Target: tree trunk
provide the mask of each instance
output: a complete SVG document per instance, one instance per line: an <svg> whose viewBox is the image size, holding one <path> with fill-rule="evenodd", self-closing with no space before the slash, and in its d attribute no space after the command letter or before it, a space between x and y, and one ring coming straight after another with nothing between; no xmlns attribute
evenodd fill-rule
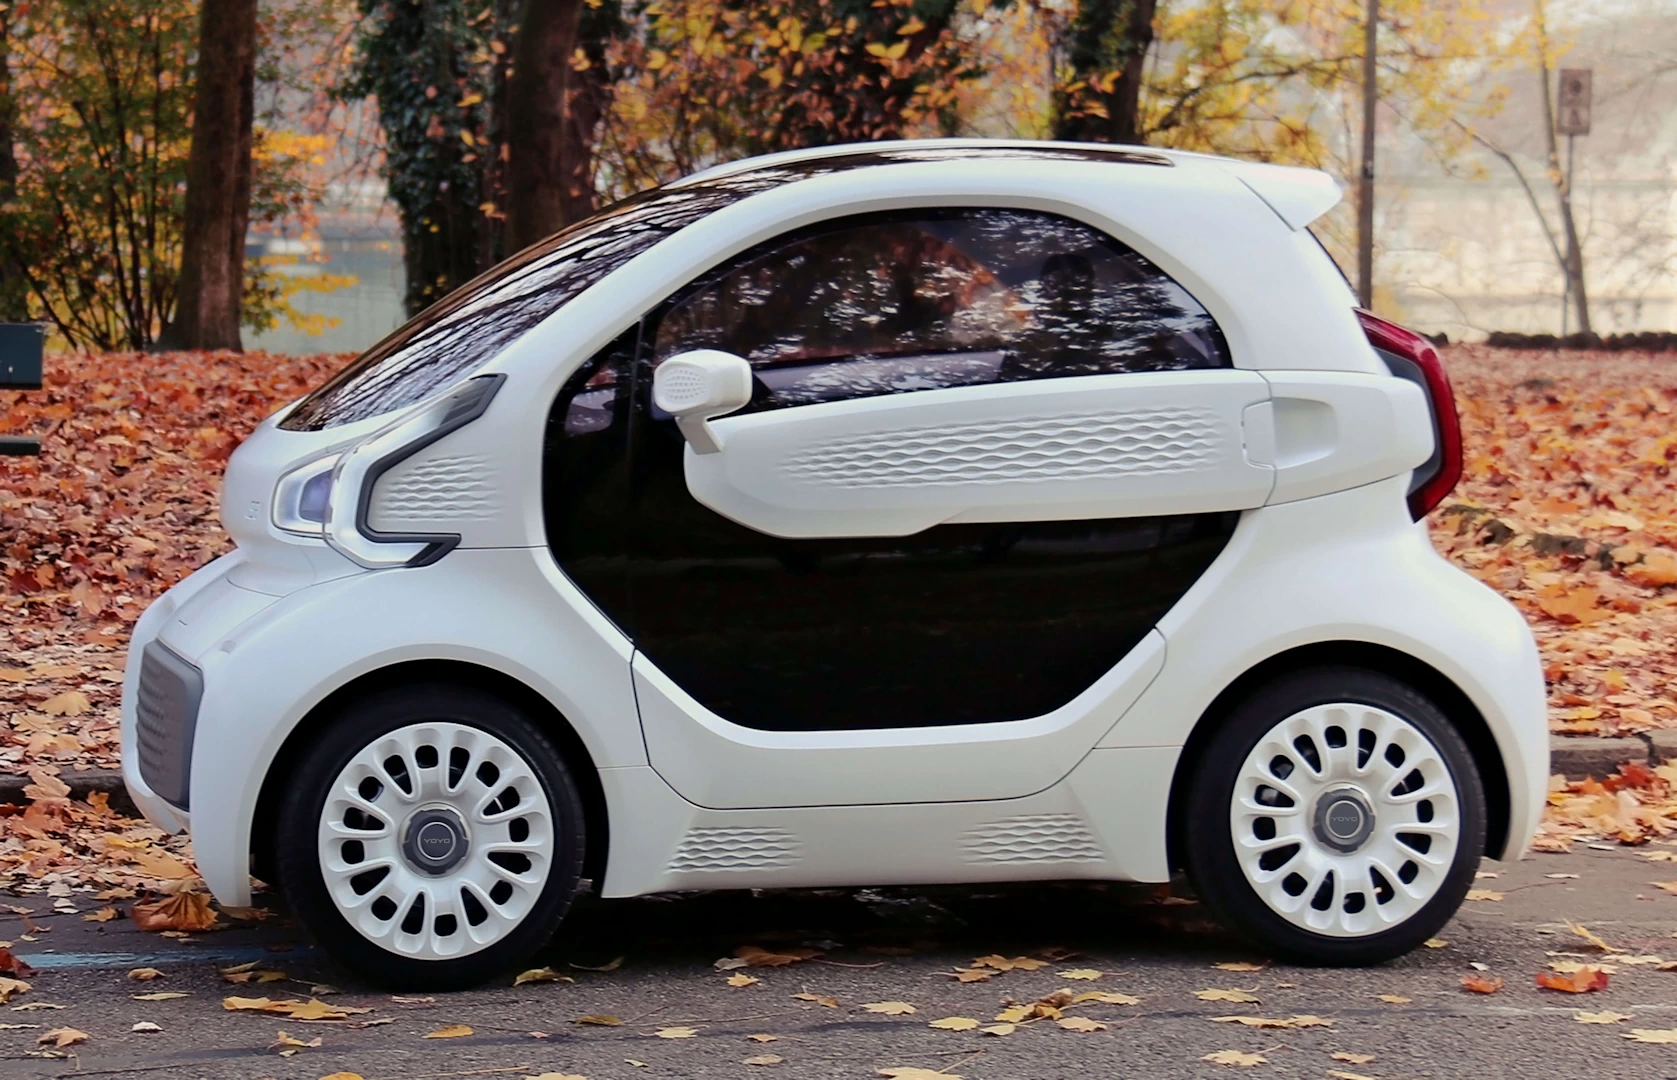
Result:
<svg viewBox="0 0 1677 1080"><path fill-rule="evenodd" d="M1074 82L1087 86L1075 95L1057 93L1054 138L1063 140L1132 143L1139 142L1139 99L1146 57L1154 39L1153 22L1158 0L1082 0L1072 21L1066 51Z"/></svg>
<svg viewBox="0 0 1677 1080"><path fill-rule="evenodd" d="M160 336L157 349L241 349L240 316L244 282L245 234L248 223L252 173L253 102L258 0L202 0L193 126L184 209L183 256L175 317Z"/></svg>
<svg viewBox="0 0 1677 1080"><path fill-rule="evenodd" d="M13 132L15 104L11 91L9 68L9 10L0 10L0 207L8 202L15 192L18 171ZM21 274L13 261L16 256L8 242L0 251L0 322L27 320L27 293Z"/></svg>
<svg viewBox="0 0 1677 1080"><path fill-rule="evenodd" d="M582 81L570 62L578 44L583 3L579 0L527 0L513 50L514 62L508 90L507 136L511 149L507 175L507 247L515 251L540 241L576 219L579 203L584 214L592 207L591 183L583 200L577 178L591 178L591 163L575 160L580 148L592 149L594 125L590 122L586 139L578 138L582 115L571 115Z"/></svg>
<svg viewBox="0 0 1677 1080"><path fill-rule="evenodd" d="M1578 332L1587 337L1593 335L1584 278L1583 258L1572 207L1570 177L1562 170L1558 146L1550 69L1548 63L1548 42L1545 13L1542 0L1537 0L1534 6L1538 43L1538 65L1548 161L1548 174L1556 193L1566 244L1562 267L1578 322Z"/></svg>

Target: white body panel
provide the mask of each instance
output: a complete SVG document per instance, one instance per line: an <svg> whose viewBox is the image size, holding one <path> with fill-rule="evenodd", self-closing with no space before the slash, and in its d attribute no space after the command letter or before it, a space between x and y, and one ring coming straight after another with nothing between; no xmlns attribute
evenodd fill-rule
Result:
<svg viewBox="0 0 1677 1080"><path fill-rule="evenodd" d="M736 521L773 536L903 536L943 523L1157 515L1262 506L1272 487L1272 468L1251 463L1243 453L1242 412L1268 397L1267 382L1255 373L1216 371L1108 375L956 388L828 403L712 421L724 444L720 453L699 454L689 445L684 461L689 490L699 502Z"/></svg>
<svg viewBox="0 0 1677 1080"><path fill-rule="evenodd" d="M985 881L1045 878L1166 879L1166 815L1180 754L1213 699L1257 663L1309 643L1367 642L1398 650L1441 672L1477 707L1494 737L1510 792L1509 856L1524 850L1542 810L1547 749L1542 678L1532 638L1515 609L1437 556L1403 505L1409 472L1431 453L1425 400L1413 385L1391 377L1364 337L1342 281L1302 226L1333 201L1313 175L1171 153L1175 168L991 159L981 169L938 157L940 141L925 144L927 159L796 180L721 209L605 276L487 364L507 382L483 416L387 471L371 491L368 521L382 531L458 533L460 546L424 568L365 570L317 540L276 529L270 504L280 474L383 429L390 415L313 433L262 425L230 460L222 508L240 550L196 572L153 605L135 627L123 703L124 773L139 806L164 829L191 828L200 870L222 903L247 905L256 800L284 743L323 701L359 677L404 662L473 664L518 681L551 704L584 745L604 789L611 844L601 889L612 897L673 888ZM1244 511L1234 538L1144 642L1070 703L1044 716L1004 723L871 731L779 733L742 728L710 713L661 674L558 568L546 547L541 469L548 410L575 369L680 286L758 242L812 222L859 212L919 206L1032 208L1074 217L1130 245L1184 286L1217 320L1237 371L1126 375L953 389L713 419L723 452L685 458L695 497L734 520L775 536L896 536L941 523L1087 518L1210 510ZM188 815L148 790L134 754L138 657L156 639L202 670ZM995 436L1010 422L1050 419L1072 439L1085 419L1098 418L1088 471L1071 460L1023 475L976 462L1024 451L1025 437ZM1162 413L1189 408L1151 458L1111 431L1162 426ZM894 461L905 431L923 432L921 451Z"/></svg>
<svg viewBox="0 0 1677 1080"><path fill-rule="evenodd" d="M762 731L730 723L693 700L641 654L635 658L635 685L653 767L679 794L700 807L717 809L1009 799L1044 791L1070 772L1104 731L1112 727L1164 666L1164 638L1152 633L1107 674L1066 706L1040 717L1009 722L855 731ZM998 759L1010 763L1005 773L995 769Z"/></svg>

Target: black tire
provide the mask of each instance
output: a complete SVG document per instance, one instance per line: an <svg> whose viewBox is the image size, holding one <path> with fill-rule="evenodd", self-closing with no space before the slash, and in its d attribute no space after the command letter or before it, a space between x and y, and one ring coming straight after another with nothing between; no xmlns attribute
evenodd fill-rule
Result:
<svg viewBox="0 0 1677 1080"><path fill-rule="evenodd" d="M405 990L462 989L482 983L521 964L550 939L578 891L585 851L584 811L578 787L557 748L524 711L492 693L452 683L421 683L383 690L344 705L298 762L279 810L275 847L278 876L293 912L328 951L347 968L376 985ZM549 877L529 915L504 938L470 955L440 960L417 959L387 950L362 935L344 919L330 897L320 870L317 833L328 790L350 759L377 737L412 724L446 721L482 729L509 744L533 770L551 803L555 829L555 848Z"/></svg>
<svg viewBox="0 0 1677 1080"><path fill-rule="evenodd" d="M1332 666L1290 672L1254 690L1221 719L1216 733L1203 746L1193 769L1183 833L1188 873L1200 895L1229 927L1264 949L1293 961L1316 965L1355 966L1374 964L1403 955L1435 935L1455 913L1472 884L1486 844L1486 812L1483 785L1468 746L1440 708L1416 689L1393 677L1363 668ZM1294 924L1270 908L1250 885L1238 862L1228 819L1239 773L1250 752L1273 726L1301 710L1337 701L1375 706L1409 721L1439 753L1456 786L1461 822L1458 848L1438 892L1406 921L1363 937L1339 937L1316 933Z"/></svg>

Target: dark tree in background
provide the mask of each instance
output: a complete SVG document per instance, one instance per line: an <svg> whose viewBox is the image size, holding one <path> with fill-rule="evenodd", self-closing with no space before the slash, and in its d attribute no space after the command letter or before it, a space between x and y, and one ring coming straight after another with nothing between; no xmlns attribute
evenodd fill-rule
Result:
<svg viewBox="0 0 1677 1080"><path fill-rule="evenodd" d="M16 105L11 91L9 50L10 14L8 9L0 9L0 206L9 202L15 192L18 174L13 128ZM27 285L6 252L0 251L0 322L27 320Z"/></svg>
<svg viewBox="0 0 1677 1080"><path fill-rule="evenodd" d="M358 39L353 76L339 92L347 101L376 95L385 139L385 176L401 219L406 277L405 308L414 314L503 257L498 186L508 145L502 136L504 121L492 104L504 102L511 89L507 82L508 6L490 0L360 0L365 21Z"/></svg>
<svg viewBox="0 0 1677 1080"><path fill-rule="evenodd" d="M1153 22L1158 0L1080 0L1060 46L1073 80L1056 92L1054 134L1055 139L1120 143L1138 143L1138 106L1146 56L1154 37Z"/></svg>
<svg viewBox="0 0 1677 1080"><path fill-rule="evenodd" d="M244 289L245 235L249 220L252 174L252 151L258 0L202 0L191 147L187 168L182 259L175 316L157 340L157 349L241 349L240 320Z"/></svg>

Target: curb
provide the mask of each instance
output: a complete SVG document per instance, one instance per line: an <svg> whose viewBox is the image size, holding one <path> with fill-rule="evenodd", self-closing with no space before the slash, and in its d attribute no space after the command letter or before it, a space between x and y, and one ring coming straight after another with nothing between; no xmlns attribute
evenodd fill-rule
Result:
<svg viewBox="0 0 1677 1080"><path fill-rule="evenodd" d="M1550 774L1561 773L1569 780L1581 780L1589 777L1604 778L1619 770L1622 765L1630 763L1646 766L1655 766L1677 760L1677 729L1662 729L1635 736L1609 737L1552 736L1550 742Z"/></svg>
<svg viewBox="0 0 1677 1080"><path fill-rule="evenodd" d="M119 770L104 769L63 772L58 778L70 786L72 799L85 801L94 792L103 792L109 795L109 804L112 809L129 816L139 817L139 813L128 793ZM28 776L5 774L0 776L0 804L10 803L21 805L29 801L23 789L32 782Z"/></svg>

